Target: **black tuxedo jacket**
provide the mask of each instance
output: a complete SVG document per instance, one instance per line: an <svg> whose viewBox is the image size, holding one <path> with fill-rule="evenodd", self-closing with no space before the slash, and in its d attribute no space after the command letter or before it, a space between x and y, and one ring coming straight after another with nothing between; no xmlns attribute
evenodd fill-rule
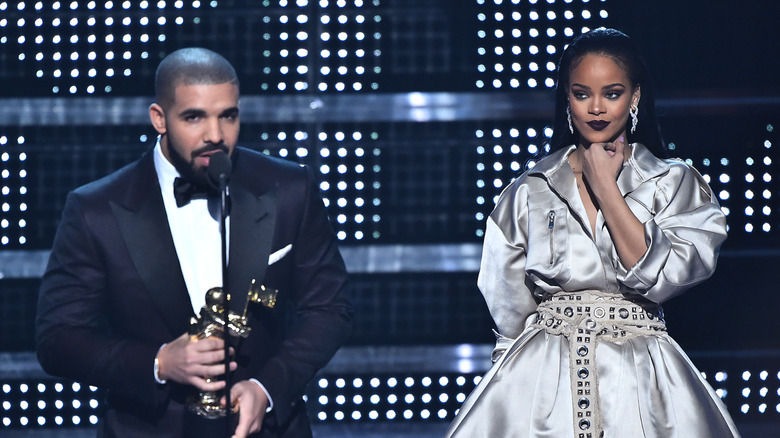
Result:
<svg viewBox="0 0 780 438"><path fill-rule="evenodd" d="M193 312L172 239L153 162L152 150L139 160L102 179L69 193L41 286L37 318L37 351L40 363L48 373L108 389L109 407L98 429L106 436L181 436L182 402L195 388L169 383L161 386L154 379L152 365L159 346L187 332ZM229 189L231 200L228 284L233 312L242 313L251 280L280 290L277 305L271 309L252 303L249 308L251 334L237 345L235 381L256 377L266 387L275 404L264 424L264 436L298 436L311 434L301 400L306 383L324 366L350 333L352 310L347 297L347 274L312 173L307 167L236 147ZM269 254L291 244L293 248L284 258L269 266Z"/></svg>

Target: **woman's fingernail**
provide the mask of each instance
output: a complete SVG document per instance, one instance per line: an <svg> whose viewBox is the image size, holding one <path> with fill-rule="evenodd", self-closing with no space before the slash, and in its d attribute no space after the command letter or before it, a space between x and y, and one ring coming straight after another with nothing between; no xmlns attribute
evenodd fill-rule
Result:
<svg viewBox="0 0 780 438"><path fill-rule="evenodd" d="M618 140L621 142L624 142L625 140L624 136L622 135L621 135Z"/></svg>

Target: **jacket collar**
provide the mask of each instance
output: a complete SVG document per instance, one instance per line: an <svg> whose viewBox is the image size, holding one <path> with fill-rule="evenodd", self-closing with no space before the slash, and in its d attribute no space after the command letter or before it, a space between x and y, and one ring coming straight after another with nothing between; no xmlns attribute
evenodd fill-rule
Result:
<svg viewBox="0 0 780 438"><path fill-rule="evenodd" d="M172 335L176 336L188 330L190 317L194 315L190 304L190 300L180 268L163 203L162 196L154 167L153 154L149 151L129 168L130 175L124 192L117 198L117 202L111 202L111 209L117 221L121 235L137 272L163 320L170 330Z"/></svg>
<svg viewBox="0 0 780 438"><path fill-rule="evenodd" d="M643 145L638 142L631 145L631 154L618 178L618 185L623 195L630 193L643 183L653 178L668 172L670 165L666 162L656 157ZM568 164L568 156L576 150L576 146L572 145L554 152L536 163L535 167L529 171L529 175L537 174L545 178L553 189L570 199L573 192L576 188L572 183L574 176Z"/></svg>
<svg viewBox="0 0 780 438"><path fill-rule="evenodd" d="M130 178L125 190L111 206L136 269L171 332L177 335L188 329L190 316L194 316L172 239L155 168L152 149L130 167ZM231 294L231 309L240 313L246 301L246 295L252 279L263 280L270 253L276 220L277 192L275 188L258 183L258 175L242 161L236 161L230 184L231 201L230 248L228 275L228 289Z"/></svg>

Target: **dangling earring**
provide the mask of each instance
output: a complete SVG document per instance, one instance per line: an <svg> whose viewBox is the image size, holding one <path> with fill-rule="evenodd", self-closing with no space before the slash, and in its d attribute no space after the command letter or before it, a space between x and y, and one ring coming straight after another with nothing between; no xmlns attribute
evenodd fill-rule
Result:
<svg viewBox="0 0 780 438"><path fill-rule="evenodd" d="M637 124L638 124L638 108L637 106L634 106L630 107L629 111L631 118L632 126L630 131L633 135L635 133Z"/></svg>
<svg viewBox="0 0 780 438"><path fill-rule="evenodd" d="M574 130L572 122L572 120L570 112L570 107L567 106L566 111L567 114L568 126L571 134L574 134Z"/></svg>

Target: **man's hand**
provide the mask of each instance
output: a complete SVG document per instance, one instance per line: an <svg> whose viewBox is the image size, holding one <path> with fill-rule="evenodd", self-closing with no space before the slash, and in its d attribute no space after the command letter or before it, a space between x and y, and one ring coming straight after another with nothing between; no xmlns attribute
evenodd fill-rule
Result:
<svg viewBox="0 0 780 438"><path fill-rule="evenodd" d="M244 438L248 435L260 431L265 414L269 405L269 401L264 391L255 382L245 380L234 383L231 392L231 398L238 406L239 421L233 438ZM221 403L225 403L224 396Z"/></svg>
<svg viewBox="0 0 780 438"><path fill-rule="evenodd" d="M190 335L186 333L173 341L167 344L158 352L159 368L159 377L165 380L169 379L180 383L194 386L203 391L217 391L225 387L225 381L207 381L207 377L222 375L225 371L224 360L224 340L217 338L210 338L199 340L191 340ZM231 371L236 369L237 364L231 361L230 366Z"/></svg>

